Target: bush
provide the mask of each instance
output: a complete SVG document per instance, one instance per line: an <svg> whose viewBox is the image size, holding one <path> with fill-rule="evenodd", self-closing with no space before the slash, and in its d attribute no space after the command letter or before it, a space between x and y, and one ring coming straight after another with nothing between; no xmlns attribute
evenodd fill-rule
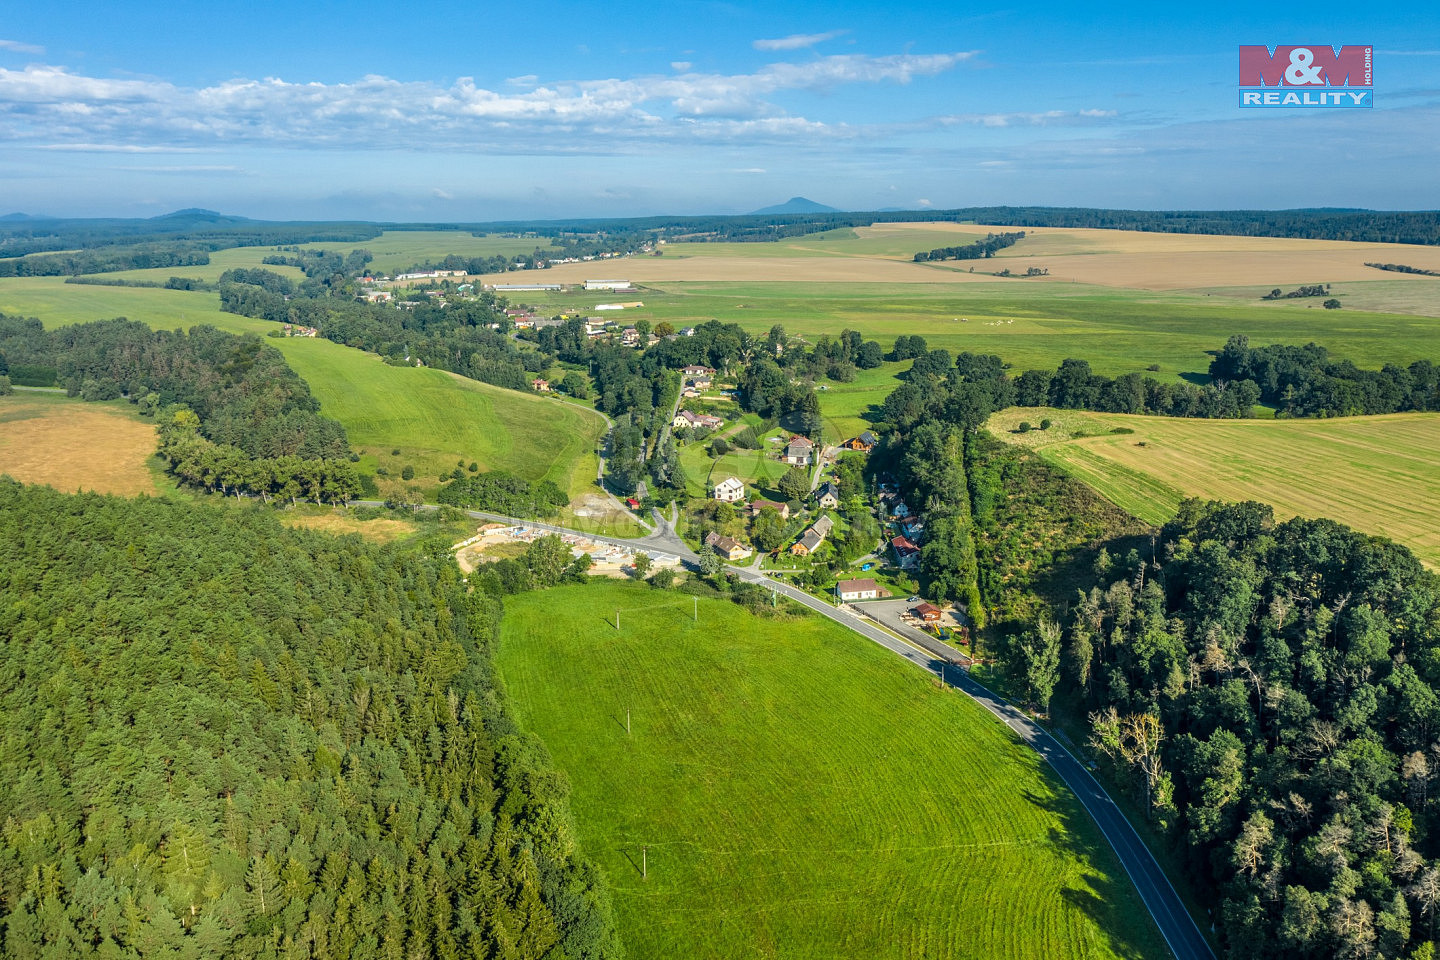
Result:
<svg viewBox="0 0 1440 960"><path fill-rule="evenodd" d="M1332 298L1324 301L1322 305L1326 310L1335 309L1339 309L1341 306L1340 300Z"/></svg>
<svg viewBox="0 0 1440 960"><path fill-rule="evenodd" d="M1049 430L1052 425L1052 420L1048 419L1042 419L1039 425L1039 429L1043 431Z"/></svg>
<svg viewBox="0 0 1440 960"><path fill-rule="evenodd" d="M0 396L9 395L13 393L13 387L10 378L4 375L0 375Z"/></svg>
<svg viewBox="0 0 1440 960"><path fill-rule="evenodd" d="M397 456L401 453L399 448L394 448L391 452L391 456Z"/></svg>
<svg viewBox="0 0 1440 960"><path fill-rule="evenodd" d="M726 441L722 438L717 438L710 444L711 456L718 457L722 456L728 452L730 448Z"/></svg>
<svg viewBox="0 0 1440 960"><path fill-rule="evenodd" d="M1135 432L1133 428L1125 427L1115 427L1109 432L1113 435L1127 435L1132 434Z"/></svg>
<svg viewBox="0 0 1440 960"><path fill-rule="evenodd" d="M1032 425L1027 421L1021 421L1018 426L1017 432L1024 434L1030 432L1032 429Z"/></svg>
<svg viewBox="0 0 1440 960"><path fill-rule="evenodd" d="M401 471L401 476L403 480L408 481L413 480L415 475L415 470L413 465L406 464Z"/></svg>
<svg viewBox="0 0 1440 960"><path fill-rule="evenodd" d="M670 589L674 584L676 576L675 569L668 567L657 569L649 578L648 582L651 586L657 589Z"/></svg>
<svg viewBox="0 0 1440 960"><path fill-rule="evenodd" d="M467 468L468 472L474 473L478 471L478 463L473 461L469 463Z"/></svg>

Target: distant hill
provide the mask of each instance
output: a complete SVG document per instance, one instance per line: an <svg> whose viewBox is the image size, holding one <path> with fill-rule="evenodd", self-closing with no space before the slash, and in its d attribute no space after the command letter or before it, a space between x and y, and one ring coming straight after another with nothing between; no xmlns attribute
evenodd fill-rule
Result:
<svg viewBox="0 0 1440 960"><path fill-rule="evenodd" d="M41 219L47 219L42 217L37 217L23 213L15 212L0 216L0 222L14 222L31 221Z"/></svg>
<svg viewBox="0 0 1440 960"><path fill-rule="evenodd" d="M793 197L784 203L763 208L754 211L749 215L803 214L812 213L837 213L841 211L836 208L821 204L803 197Z"/></svg>

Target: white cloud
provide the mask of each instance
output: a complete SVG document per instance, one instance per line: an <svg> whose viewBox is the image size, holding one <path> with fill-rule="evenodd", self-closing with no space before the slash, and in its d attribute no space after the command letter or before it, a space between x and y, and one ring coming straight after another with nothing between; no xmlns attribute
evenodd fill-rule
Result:
<svg viewBox="0 0 1440 960"><path fill-rule="evenodd" d="M689 61L672 61L670 65L672 69L678 72L687 72L692 68L693 64Z"/></svg>
<svg viewBox="0 0 1440 960"><path fill-rule="evenodd" d="M201 88L187 88L156 80L91 78L59 66L33 65L22 70L0 69L0 140L55 149L136 151L213 148L236 144L300 147L474 149L496 152L572 152L658 140L720 140L849 137L855 129L794 116L772 99L789 91L826 91L849 84L905 83L947 71L974 54L831 55L803 63L773 63L746 74L691 73L540 83L538 77L512 77L500 91L481 87L471 78L460 78L448 87L371 75L349 83L293 82L278 78L232 80Z"/></svg>
<svg viewBox="0 0 1440 960"><path fill-rule="evenodd" d="M843 35L849 31L841 30L833 30L828 32L813 34L796 34L781 38L769 39L757 39L751 44L755 49L765 51L787 51L808 48Z"/></svg>
<svg viewBox="0 0 1440 960"><path fill-rule="evenodd" d="M44 47L6 39L0 39L0 50L6 50L18 53L33 55L42 55L46 52Z"/></svg>

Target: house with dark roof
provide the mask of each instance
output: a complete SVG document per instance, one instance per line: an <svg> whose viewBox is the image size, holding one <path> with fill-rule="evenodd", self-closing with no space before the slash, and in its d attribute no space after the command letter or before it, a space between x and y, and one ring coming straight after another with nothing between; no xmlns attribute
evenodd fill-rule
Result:
<svg viewBox="0 0 1440 960"><path fill-rule="evenodd" d="M905 536L897 536L890 542L896 556L897 563L902 569L909 570L918 562L920 555L918 547Z"/></svg>
<svg viewBox="0 0 1440 960"><path fill-rule="evenodd" d="M839 488L835 483L828 481L820 485L815 494L815 503L823 509L832 509L838 507L840 501Z"/></svg>

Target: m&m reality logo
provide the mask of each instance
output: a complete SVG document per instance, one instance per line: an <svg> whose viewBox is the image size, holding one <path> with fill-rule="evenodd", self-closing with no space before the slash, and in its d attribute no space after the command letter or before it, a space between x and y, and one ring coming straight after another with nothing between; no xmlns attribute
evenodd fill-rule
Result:
<svg viewBox="0 0 1440 960"><path fill-rule="evenodd" d="M1284 46L1240 45L1239 50L1239 105L1243 107L1276 108L1369 108L1373 106L1373 48L1369 45L1300 45Z"/></svg>

